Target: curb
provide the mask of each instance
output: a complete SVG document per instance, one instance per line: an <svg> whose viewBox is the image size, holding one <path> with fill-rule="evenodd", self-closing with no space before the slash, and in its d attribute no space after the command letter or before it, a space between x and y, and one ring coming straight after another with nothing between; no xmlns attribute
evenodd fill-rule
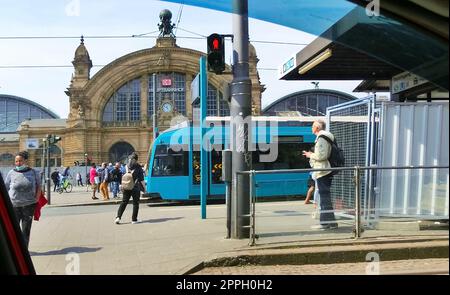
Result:
<svg viewBox="0 0 450 295"><path fill-rule="evenodd" d="M299 265L322 264L350 263L367 262L368 253L376 253L379 257L380 261L389 261L415 259L442 258L449 258L449 243L447 238L446 240L426 241L405 241L402 243L395 242L374 243L363 245L312 245L303 247L286 249L259 249L249 250L245 249L219 258L217 254L209 260L193 266L189 269L185 269L184 275L194 274L204 268L221 267L258 266L281 265Z"/></svg>

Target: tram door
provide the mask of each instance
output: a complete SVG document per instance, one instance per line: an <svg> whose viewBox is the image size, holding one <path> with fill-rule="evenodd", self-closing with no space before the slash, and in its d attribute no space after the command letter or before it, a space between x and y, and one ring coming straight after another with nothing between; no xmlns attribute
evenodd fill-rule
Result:
<svg viewBox="0 0 450 295"><path fill-rule="evenodd" d="M225 191L224 184L222 180L222 153L223 152L214 150L209 153L210 169L209 173L210 177L210 184L209 182L210 190L210 194L211 196L216 195L224 195Z"/></svg>
<svg viewBox="0 0 450 295"><path fill-rule="evenodd" d="M208 179L209 187L209 196L220 195L224 195L225 191L224 188L224 184L221 179L222 171L222 158L221 151L216 151L214 150L208 153L209 175ZM199 192L201 177L200 152L193 152L192 171L192 180L195 190Z"/></svg>

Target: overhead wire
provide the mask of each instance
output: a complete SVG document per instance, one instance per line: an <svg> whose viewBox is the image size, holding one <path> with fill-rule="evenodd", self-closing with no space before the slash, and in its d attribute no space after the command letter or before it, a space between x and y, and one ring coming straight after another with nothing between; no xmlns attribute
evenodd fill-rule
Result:
<svg viewBox="0 0 450 295"><path fill-rule="evenodd" d="M82 36L82 38L87 39L110 39L141 38L157 38L160 36L148 36L159 31L153 31L146 33L141 34L125 35L104 35ZM44 39L79 39L79 36L0 36L0 40L11 40ZM0 65L0 69L15 69L38 68L72 68L72 65ZM180 36L175 38L182 39L190 39L203 40L207 38L207 36L188 30L179 27L183 11L184 4L182 4L179 11L177 18L177 22L176 29L195 35L200 37L184 36ZM250 40L250 42L255 43L278 45L307 46L307 44L303 43L285 42L274 41L254 40ZM258 70L265 71L278 71L274 68L258 68ZM121 66L139 66L141 65L132 64L130 65L118 65ZM93 67L103 67L106 65L93 65Z"/></svg>

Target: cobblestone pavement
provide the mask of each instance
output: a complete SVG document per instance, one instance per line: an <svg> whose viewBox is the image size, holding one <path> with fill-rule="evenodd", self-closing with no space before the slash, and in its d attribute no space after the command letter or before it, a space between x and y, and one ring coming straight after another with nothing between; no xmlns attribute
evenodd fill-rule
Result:
<svg viewBox="0 0 450 295"><path fill-rule="evenodd" d="M380 273L377 273L377 267L372 263L351 263L329 264L307 265L281 265L259 266L229 267L218 267L206 268L193 275L354 275L377 274L385 275L394 274L449 274L449 258L443 258L441 259L422 259L410 260L388 261L380 262L378 269Z"/></svg>

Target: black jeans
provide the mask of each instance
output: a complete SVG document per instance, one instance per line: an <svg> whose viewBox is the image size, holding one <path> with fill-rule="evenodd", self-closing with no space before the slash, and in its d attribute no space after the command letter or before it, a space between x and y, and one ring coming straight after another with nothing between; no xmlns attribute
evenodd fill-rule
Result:
<svg viewBox="0 0 450 295"><path fill-rule="evenodd" d="M31 229L33 219L35 210L36 204L32 204L27 206L21 207L14 207L14 211L17 219L21 228L22 233L25 243L26 247L28 248Z"/></svg>
<svg viewBox="0 0 450 295"><path fill-rule="evenodd" d="M132 221L137 221L137 219L139 208L140 191L138 189L134 189L130 191L128 190L124 190L123 193L123 198L118 210L117 217L121 218L126 207L131 197L133 197L133 204Z"/></svg>
<svg viewBox="0 0 450 295"><path fill-rule="evenodd" d="M332 211L333 209L331 198L330 190L332 182L333 176L327 175L317 179L318 191L320 202L320 224L326 225L327 224L333 224L335 220L334 212L323 212L326 211Z"/></svg>
<svg viewBox="0 0 450 295"><path fill-rule="evenodd" d="M54 192L56 192L56 190L59 186L59 180L55 180L57 181L53 180L54 186Z"/></svg>

